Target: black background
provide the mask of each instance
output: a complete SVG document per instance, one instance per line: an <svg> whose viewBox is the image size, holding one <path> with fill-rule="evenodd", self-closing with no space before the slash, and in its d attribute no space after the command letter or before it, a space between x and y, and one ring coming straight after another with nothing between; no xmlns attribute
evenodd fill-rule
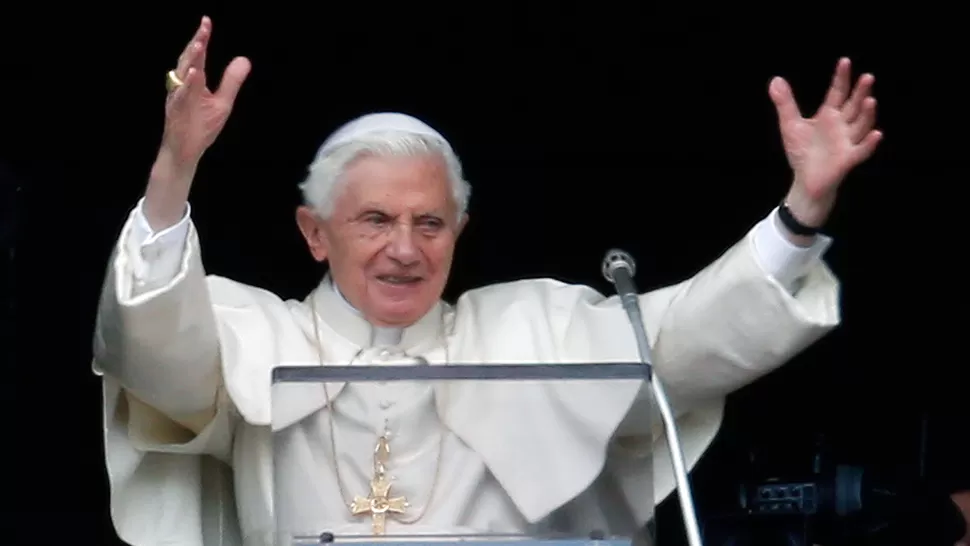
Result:
<svg viewBox="0 0 970 546"><path fill-rule="evenodd" d="M724 431L694 475L702 505L731 492L740 471L733 464L749 446L777 446L769 458L785 468L807 460L820 433L839 459L918 473L921 422L946 416L956 428L935 424L929 442L935 457L954 459L967 428L962 424L962 302L961 227L965 213L961 80L955 9L825 4L748 8L598 3L590 4L428 5L253 4L252 8L155 3L144 7L21 5L2 16L4 49L0 154L3 186L4 312L11 317L3 350L4 488L9 506L0 513L0 529L12 544L51 544L68 535L90 543L112 544L100 432L100 388L89 367L91 334L100 282L119 228L143 189L161 134L165 77L204 12L215 20L208 75L215 82L233 55L248 55L254 65L223 135L203 160L191 198L208 271L301 299L322 274L306 252L293 220L297 188L318 145L338 125L365 112L391 110L413 113L446 134L462 158L473 189L470 224L461 239L448 297L473 287L522 277L549 276L610 290L598 273L604 250L621 246L639 258L638 284L646 291L691 276L737 240L785 196L790 179L766 85L774 74L789 78L805 114L813 113L824 95L838 56L851 56L855 70L875 73L883 142L876 156L849 176L827 231L836 241L825 258L843 282L843 327L782 369L732 396Z"/></svg>

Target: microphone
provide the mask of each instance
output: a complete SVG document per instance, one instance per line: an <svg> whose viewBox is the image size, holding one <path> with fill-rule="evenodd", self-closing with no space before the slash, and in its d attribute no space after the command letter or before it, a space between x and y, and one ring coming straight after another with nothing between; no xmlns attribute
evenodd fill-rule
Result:
<svg viewBox="0 0 970 546"><path fill-rule="evenodd" d="M652 351L645 332L642 327L636 325L642 325L642 315L639 305L638 292L633 280L636 269L635 262L631 255L620 249L611 249L606 253L602 265L602 272L607 281L614 284L622 305L632 323L639 353L643 364L648 367L652 378Z"/></svg>
<svg viewBox="0 0 970 546"><path fill-rule="evenodd" d="M607 252L602 265L602 271L605 278L610 282L616 284L618 293L624 301L625 307L628 301L632 299L634 305L636 305L636 295L637 291L633 282L632 278L636 273L636 267L634 259L627 252L617 249L612 249Z"/></svg>
<svg viewBox="0 0 970 546"><path fill-rule="evenodd" d="M606 253L602 265L602 272L607 281L614 285L623 308L626 312L634 334L641 362L651 371L648 377L665 429L687 538L689 546L703 546L693 499L688 480L686 466L674 415L662 385L653 373L653 363L652 352L639 305L639 294L633 280L636 269L632 256L623 250L611 249Z"/></svg>

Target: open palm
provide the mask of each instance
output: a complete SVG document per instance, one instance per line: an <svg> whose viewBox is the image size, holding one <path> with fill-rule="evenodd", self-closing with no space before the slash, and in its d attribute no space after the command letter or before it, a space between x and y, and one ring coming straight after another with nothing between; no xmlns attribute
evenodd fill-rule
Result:
<svg viewBox="0 0 970 546"><path fill-rule="evenodd" d="M809 196L819 198L833 193L849 171L872 155L882 137L881 132L873 129L875 122L876 100L870 96L874 78L868 74L862 76L850 96L850 61L843 58L838 62L831 86L823 103L812 118L803 118L787 82L781 78L773 78L768 92L777 109L782 140L789 163L795 174L795 179Z"/></svg>
<svg viewBox="0 0 970 546"><path fill-rule="evenodd" d="M206 83L205 65L208 42L211 35L211 21L204 17L195 35L180 56L175 71L177 77L183 81L183 85L171 92L166 101L166 118L164 138L167 148L175 153L180 161L191 163L197 161L217 137L225 125L241 86L249 73L250 65L248 59L240 57L233 60L226 69L217 91L210 91Z"/></svg>

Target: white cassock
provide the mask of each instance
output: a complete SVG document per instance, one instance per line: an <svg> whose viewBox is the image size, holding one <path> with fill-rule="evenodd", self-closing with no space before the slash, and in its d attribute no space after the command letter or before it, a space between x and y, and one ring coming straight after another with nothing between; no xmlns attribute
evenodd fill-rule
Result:
<svg viewBox="0 0 970 546"><path fill-rule="evenodd" d="M532 532L549 526L553 515L567 510L574 522L601 517L588 495L606 468L635 496L637 484L651 483L650 469L610 459L610 442L625 434L653 438L654 498L658 503L676 487L663 434L627 417L638 398L638 386L548 388L521 394L479 381L446 393L423 384L347 384L332 390L334 439L331 435L326 400L320 393L293 397L271 417L291 423L274 443L271 432L270 369L282 365L319 365L310 302L313 298L327 364L411 364L418 355L430 363L603 362L639 360L627 318L616 297L606 298L590 288L544 279L499 284L467 292L453 305L441 302L415 325L402 330L372 328L326 280L304 301L284 301L270 292L205 273L189 210L182 222L158 234L151 233L138 205L126 223L109 266L95 337L95 371L103 376L106 459L111 491L111 515L120 538L135 546L264 546L273 537L273 457L286 469L275 485L282 493L278 510L288 529L316 534L323 530L370 534L370 518L350 516L346 496L368 494L375 440L387 428L392 434L394 494L406 496L420 520L408 524L389 521L388 534L436 532ZM771 214L722 256L688 281L641 295L640 303L654 347L655 367L676 410L687 463L693 466L718 432L725 395L774 369L832 329L840 320L838 282L819 258L831 241L821 236L812 248L794 247L782 237ZM217 416L201 419L218 388ZM331 440L337 445L338 465L331 458ZM348 490L338 490L335 467Z"/></svg>

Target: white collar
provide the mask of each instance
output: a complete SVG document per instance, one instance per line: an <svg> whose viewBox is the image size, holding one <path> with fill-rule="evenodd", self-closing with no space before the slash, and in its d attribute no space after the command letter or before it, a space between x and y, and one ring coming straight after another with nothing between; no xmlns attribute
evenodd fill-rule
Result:
<svg viewBox="0 0 970 546"><path fill-rule="evenodd" d="M328 273L310 297L314 297L320 319L336 332L362 348L379 347L397 347L406 351L441 334L443 308L440 301L427 313L415 323L407 327L376 327L369 323L357 309L352 306L339 290Z"/></svg>

